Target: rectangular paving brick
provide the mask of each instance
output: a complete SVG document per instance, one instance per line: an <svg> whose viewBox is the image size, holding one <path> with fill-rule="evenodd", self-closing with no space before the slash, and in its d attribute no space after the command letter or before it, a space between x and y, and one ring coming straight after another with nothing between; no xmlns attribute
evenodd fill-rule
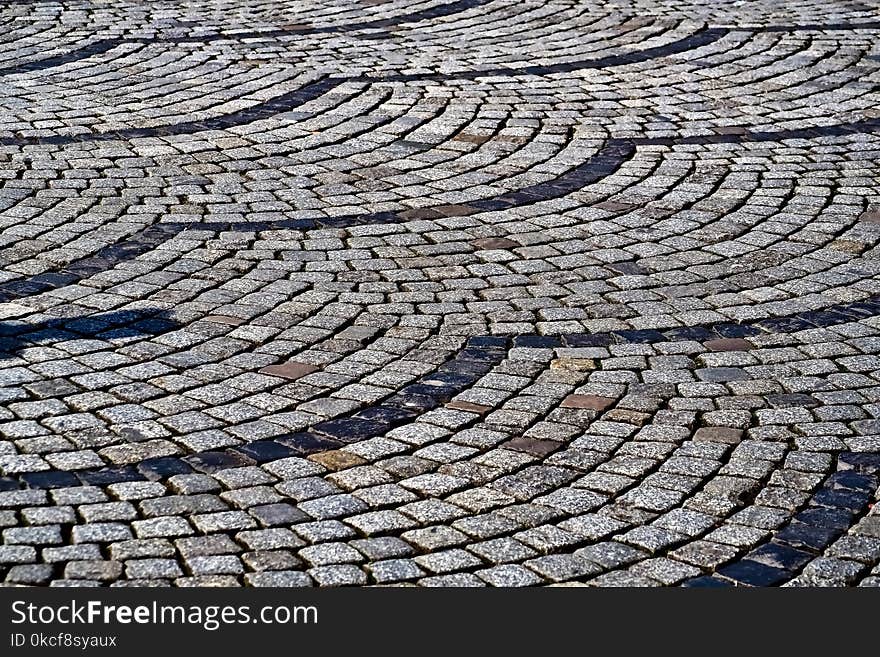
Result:
<svg viewBox="0 0 880 657"><path fill-rule="evenodd" d="M866 211L859 216L859 221L870 223L880 223L880 207L871 207Z"/></svg>
<svg viewBox="0 0 880 657"><path fill-rule="evenodd" d="M484 414L493 408L490 406L463 401L458 401L454 400L444 405L448 408L455 410L480 414Z"/></svg>
<svg viewBox="0 0 880 657"><path fill-rule="evenodd" d="M617 400L616 398L594 395L572 394L566 397L559 406L565 408L586 409L602 411L612 406Z"/></svg>
<svg viewBox="0 0 880 657"><path fill-rule="evenodd" d="M479 211L475 208L465 204L449 204L447 205L443 205L435 206L435 210L443 216L449 217L464 216L470 215Z"/></svg>
<svg viewBox="0 0 880 657"><path fill-rule="evenodd" d="M320 368L312 364L292 362L264 367L258 371L264 374L270 375L292 380L298 379L315 372Z"/></svg>
<svg viewBox="0 0 880 657"><path fill-rule="evenodd" d="M533 439L525 437L517 437L501 445L502 448L531 454L537 456L546 456L559 449L563 444L554 440L545 440Z"/></svg>
<svg viewBox="0 0 880 657"><path fill-rule="evenodd" d="M478 249L485 250L506 250L522 246L521 244L512 240L505 238L481 238L470 242L471 245Z"/></svg>
<svg viewBox="0 0 880 657"><path fill-rule="evenodd" d="M358 466L363 464L367 461L358 455L348 452L337 450L332 450L310 455L308 459L323 466L332 471L337 471Z"/></svg>
<svg viewBox="0 0 880 657"><path fill-rule="evenodd" d="M697 441L719 442L729 444L737 444L742 440L743 430L727 427L701 427L695 433L693 439Z"/></svg>
<svg viewBox="0 0 880 657"><path fill-rule="evenodd" d="M721 352L734 351L745 351L754 349L754 345L750 342L744 339L738 338L722 338L704 342L704 346L713 351Z"/></svg>
<svg viewBox="0 0 880 657"><path fill-rule="evenodd" d="M203 318L203 321L205 321L232 326L238 326L246 322L243 319L236 317L221 315L209 315Z"/></svg>
<svg viewBox="0 0 880 657"><path fill-rule="evenodd" d="M458 141L476 144L482 144L490 140L492 136L486 135L480 135L464 133L461 133L453 137L453 141Z"/></svg>

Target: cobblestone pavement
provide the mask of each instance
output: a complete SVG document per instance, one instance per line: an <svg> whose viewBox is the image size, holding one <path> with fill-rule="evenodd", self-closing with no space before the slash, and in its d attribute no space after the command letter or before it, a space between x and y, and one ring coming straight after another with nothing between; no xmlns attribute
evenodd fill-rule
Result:
<svg viewBox="0 0 880 657"><path fill-rule="evenodd" d="M880 184L879 7L868 1L505 0L271 1L0 0L0 581L40 585L282 586L390 584L445 585L879 585L880 577Z"/></svg>

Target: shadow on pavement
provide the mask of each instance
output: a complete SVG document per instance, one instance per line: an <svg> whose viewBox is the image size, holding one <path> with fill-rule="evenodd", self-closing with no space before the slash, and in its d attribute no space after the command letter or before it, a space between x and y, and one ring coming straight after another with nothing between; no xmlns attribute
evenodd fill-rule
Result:
<svg viewBox="0 0 880 657"><path fill-rule="evenodd" d="M80 340L102 340L115 342L157 335L173 330L181 325L167 317L167 310L156 308L145 308L134 310L124 310L63 318L54 318L37 322L31 322L23 320L8 320L0 321L0 360L12 358L23 349L52 346L62 342Z"/></svg>

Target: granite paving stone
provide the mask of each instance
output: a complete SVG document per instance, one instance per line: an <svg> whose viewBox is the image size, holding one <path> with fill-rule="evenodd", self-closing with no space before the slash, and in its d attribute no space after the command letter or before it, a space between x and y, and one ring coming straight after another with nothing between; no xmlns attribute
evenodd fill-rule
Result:
<svg viewBox="0 0 880 657"><path fill-rule="evenodd" d="M0 2L0 180L0 583L11 586L790 586L877 586L880 573L880 264L880 129L876 3L839 0L731 3L472 0L148 3Z"/></svg>

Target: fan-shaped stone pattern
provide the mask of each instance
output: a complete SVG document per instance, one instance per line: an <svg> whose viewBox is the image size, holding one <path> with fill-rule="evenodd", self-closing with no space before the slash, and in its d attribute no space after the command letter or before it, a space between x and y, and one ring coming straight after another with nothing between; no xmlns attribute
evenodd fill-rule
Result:
<svg viewBox="0 0 880 657"><path fill-rule="evenodd" d="M880 578L880 520L875 505L880 474L878 241L880 232L877 10L857 1L731 4L484 0L344 3L241 0L151 6L73 1L0 3L0 482L0 579L10 584L323 586L375 584L462 585L878 585Z"/></svg>

